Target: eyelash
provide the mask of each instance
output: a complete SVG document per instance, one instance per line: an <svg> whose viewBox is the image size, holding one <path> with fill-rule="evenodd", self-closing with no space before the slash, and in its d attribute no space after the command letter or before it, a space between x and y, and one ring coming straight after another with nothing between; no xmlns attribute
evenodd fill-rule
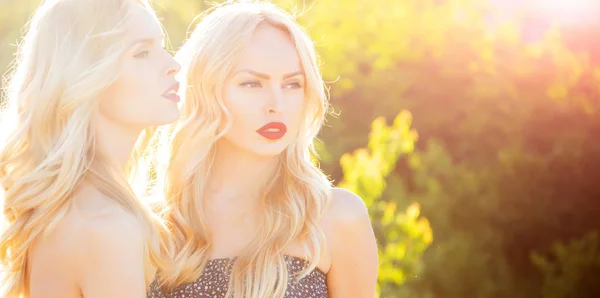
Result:
<svg viewBox="0 0 600 298"><path fill-rule="evenodd" d="M133 56L136 58L144 58L149 56L150 52L149 50L145 50L140 52L139 52ZM167 50L165 45L163 43L160 48L162 50Z"/></svg>
<svg viewBox="0 0 600 298"><path fill-rule="evenodd" d="M248 81L250 82L244 82L240 84L240 86L245 87L255 88L256 87L260 87L260 83L258 82ZM295 87L291 89L295 89L302 88L302 86L301 84L297 82L293 82L293 83L288 84L285 86L290 85L295 85ZM253 86L248 86L251 85ZM259 86L256 86L257 85Z"/></svg>
<svg viewBox="0 0 600 298"><path fill-rule="evenodd" d="M149 51L143 51L133 56L136 58L144 58L148 56L149 55Z"/></svg>
<svg viewBox="0 0 600 298"><path fill-rule="evenodd" d="M259 85L261 84L257 82L253 82L249 81L250 82L244 82L239 85L243 87L248 87L253 88L257 85ZM253 86L250 86L251 85Z"/></svg>

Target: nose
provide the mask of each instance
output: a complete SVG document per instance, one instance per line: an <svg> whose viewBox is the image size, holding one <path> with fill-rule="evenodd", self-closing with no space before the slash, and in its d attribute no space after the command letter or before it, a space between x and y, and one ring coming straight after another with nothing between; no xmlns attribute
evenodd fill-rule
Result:
<svg viewBox="0 0 600 298"><path fill-rule="evenodd" d="M168 58L167 76L174 76L180 71L181 67L181 65L170 55L168 55L169 59Z"/></svg>
<svg viewBox="0 0 600 298"><path fill-rule="evenodd" d="M281 112L284 98L281 88L271 88L271 91L269 97L267 108L267 113L270 114L277 114Z"/></svg>

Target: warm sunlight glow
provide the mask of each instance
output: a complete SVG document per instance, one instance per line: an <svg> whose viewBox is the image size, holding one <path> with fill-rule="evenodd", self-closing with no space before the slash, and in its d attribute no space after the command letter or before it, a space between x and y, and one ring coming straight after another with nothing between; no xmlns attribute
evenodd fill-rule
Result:
<svg viewBox="0 0 600 298"><path fill-rule="evenodd" d="M596 20L600 12L600 1L596 0L535 0L531 2L530 7L531 11L535 13L549 18L552 22L566 23L572 23L587 22Z"/></svg>
<svg viewBox="0 0 600 298"><path fill-rule="evenodd" d="M501 13L510 17L514 17L523 13L529 18L533 18L547 21L555 24L586 25L600 21L600 0L486 0L495 10L496 14Z"/></svg>

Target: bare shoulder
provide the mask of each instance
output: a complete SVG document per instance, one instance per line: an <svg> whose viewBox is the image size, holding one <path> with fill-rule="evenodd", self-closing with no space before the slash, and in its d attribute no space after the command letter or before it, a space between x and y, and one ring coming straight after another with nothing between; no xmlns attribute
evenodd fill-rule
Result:
<svg viewBox="0 0 600 298"><path fill-rule="evenodd" d="M46 227L45 231L36 239L29 256L29 264L31 275L31 290L33 295L38 290L51 296L50 291L56 296L69 297L74 293L80 293L80 282L87 277L95 261L108 257L112 254L135 250L137 254L141 254L143 247L141 226L135 217L107 198L97 193L87 193L85 198L78 195L74 197L71 206L63 211L59 220L53 225Z"/></svg>
<svg viewBox="0 0 600 298"><path fill-rule="evenodd" d="M81 246L82 249L91 248L100 246L106 248L112 245L119 245L123 241L128 244L141 244L143 239L143 228L140 221L136 217L119 206L114 206L114 208L106 209L92 216L87 216L81 213L77 221L80 223L79 237L84 244L89 244Z"/></svg>
<svg viewBox="0 0 600 298"><path fill-rule="evenodd" d="M320 222L326 235L328 250L331 256L334 257L342 250L344 251L348 249L347 243L370 241L373 235L373 231L367 207L363 199L356 194L348 190L340 188L331 188L331 202L327 210L324 214Z"/></svg>
<svg viewBox="0 0 600 298"><path fill-rule="evenodd" d="M135 217L127 212L116 203L99 193L86 191L86 195L78 194L73 197L71 204L60 212L60 219L54 223L44 228L44 232L37 239L34 246L35 250L43 252L47 250L52 251L53 258L65 255L69 260L74 261L74 254L83 252L90 242L104 242L114 237L129 236L132 240L139 236L141 227Z"/></svg>
<svg viewBox="0 0 600 298"><path fill-rule="evenodd" d="M93 257L97 254L105 254L112 251L121 251L125 252L129 250L136 249L139 253L143 246L143 228L140 222L134 215L127 211L115 201L98 192L92 191L77 195L74 199L73 205L67 218L74 225L78 227L77 231L73 235L79 242L78 249L78 253L81 257L82 267L89 263L89 258Z"/></svg>
<svg viewBox="0 0 600 298"><path fill-rule="evenodd" d="M368 211L363 199L356 194L348 190L341 188L331 188L331 203L327 211L324 216L324 220L333 225L342 227L363 223L369 220L369 216Z"/></svg>
<svg viewBox="0 0 600 298"><path fill-rule="evenodd" d="M371 224L368 209L362 198L350 191L333 187L331 195L331 204L323 219L324 230L326 235L328 250L332 260L328 275L327 284L331 297L374 297L376 284L378 265L378 256L376 239Z"/></svg>
<svg viewBox="0 0 600 298"><path fill-rule="evenodd" d="M99 193L89 193L87 197L78 198L75 203L73 212L80 224L80 228L78 237L80 242L77 257L78 286L85 297L142 297L146 288L144 241L144 231L142 223L139 219L112 200Z"/></svg>
<svg viewBox="0 0 600 298"><path fill-rule="evenodd" d="M92 189L83 191L74 196L72 207L67 218L73 221L71 224L75 224L79 227L77 237L85 244L93 243L103 245L110 245L116 243L115 240L125 240L130 243L142 239L142 226L138 219L116 202L98 191ZM82 245L82 249L90 245Z"/></svg>

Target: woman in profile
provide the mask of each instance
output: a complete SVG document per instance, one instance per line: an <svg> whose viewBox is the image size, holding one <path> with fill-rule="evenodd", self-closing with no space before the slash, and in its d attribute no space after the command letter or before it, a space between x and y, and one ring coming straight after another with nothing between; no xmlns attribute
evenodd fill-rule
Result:
<svg viewBox="0 0 600 298"><path fill-rule="evenodd" d="M159 169L159 177L165 175L163 187L167 205L164 214L174 230L176 271L151 286L149 297L253 297L335 297L372 298L375 292L378 266L376 243L366 208L361 198L351 192L333 187L328 179L311 161L313 142L322 125L328 109L327 95L318 67L314 45L308 36L287 13L270 4L250 3L232 3L219 6L202 19L176 57L182 65L182 82L186 87L181 108L182 118L172 126L163 143L168 160Z"/></svg>
<svg viewBox="0 0 600 298"><path fill-rule="evenodd" d="M1 297L122 298L145 297L147 287L155 277L156 270L166 271L168 247L162 239L163 224L137 199L127 180L127 175L133 172L135 160L129 157L143 155L154 126L170 123L179 117L176 92L178 85L174 78L180 67L163 47L163 32L154 12L146 0L47 0L35 12L20 47L7 94L8 104L2 115L0 150L0 177L4 223L0 232L0 249Z"/></svg>

